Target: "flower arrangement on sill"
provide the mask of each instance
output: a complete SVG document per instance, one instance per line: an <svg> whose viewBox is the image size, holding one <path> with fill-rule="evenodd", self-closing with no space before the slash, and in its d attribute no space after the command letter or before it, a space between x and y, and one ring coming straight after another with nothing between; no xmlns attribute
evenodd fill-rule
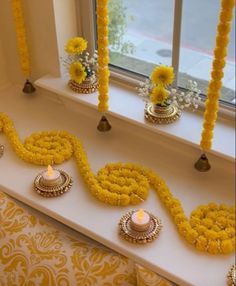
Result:
<svg viewBox="0 0 236 286"><path fill-rule="evenodd" d="M145 82L140 82L140 86L138 88L138 94L143 98L146 103L145 110L145 118L149 121L153 123L170 123L174 121L179 118L181 114L181 110L185 108L190 108L193 110L197 109L201 100L200 94L201 92L198 88L196 81L188 80L186 87L186 91L182 91L171 86L175 78L174 71L173 67L161 65L154 68L149 78L144 81Z"/></svg>
<svg viewBox="0 0 236 286"><path fill-rule="evenodd" d="M81 93L91 93L96 91L98 86L96 77L97 63L97 53L96 49L94 53L91 57L88 51L86 51L87 47L87 42L84 38L80 37L76 37L69 39L65 47L65 51L67 54L67 58L63 59L63 63L67 70L70 76L70 80L68 84L70 88L76 92Z"/></svg>

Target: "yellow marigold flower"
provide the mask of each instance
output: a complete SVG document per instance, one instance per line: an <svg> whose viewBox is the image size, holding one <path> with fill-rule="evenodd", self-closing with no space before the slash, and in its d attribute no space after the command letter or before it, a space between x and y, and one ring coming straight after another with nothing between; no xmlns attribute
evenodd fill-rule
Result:
<svg viewBox="0 0 236 286"><path fill-rule="evenodd" d="M205 226L201 225L197 225L195 228L198 233L200 234L204 234L206 232L207 228Z"/></svg>
<svg viewBox="0 0 236 286"><path fill-rule="evenodd" d="M226 11L222 11L220 14L220 18L221 22L230 22L233 16L233 10L224 10Z"/></svg>
<svg viewBox="0 0 236 286"><path fill-rule="evenodd" d="M80 54L84 51L86 50L87 46L87 41L84 39L80 37L74 37L69 40L65 47L65 51L70 54Z"/></svg>
<svg viewBox="0 0 236 286"><path fill-rule="evenodd" d="M217 117L217 114L213 112L206 112L205 115L205 120L210 121L215 121Z"/></svg>
<svg viewBox="0 0 236 286"><path fill-rule="evenodd" d="M217 29L218 31L218 35L216 36L222 37L227 35L227 33L228 35L231 29L231 24L227 22L222 22L218 25Z"/></svg>
<svg viewBox="0 0 236 286"><path fill-rule="evenodd" d="M83 82L85 79L87 75L83 66L80 62L75 62L70 65L69 72L71 79L75 81L75 82L79 84Z"/></svg>
<svg viewBox="0 0 236 286"><path fill-rule="evenodd" d="M108 7L106 6L99 6L101 5L97 6L96 12L98 13L96 14L104 14L108 15Z"/></svg>
<svg viewBox="0 0 236 286"><path fill-rule="evenodd" d="M207 139L201 139L201 140L200 144L203 150L210 150L211 146L211 137L210 139L206 138Z"/></svg>
<svg viewBox="0 0 236 286"><path fill-rule="evenodd" d="M197 239L196 244L196 248L201 251L205 251L206 249L207 243L207 239L203 236L199 236Z"/></svg>
<svg viewBox="0 0 236 286"><path fill-rule="evenodd" d="M181 214L177 214L174 218L175 223L178 225L183 222L187 220L185 215L183 213Z"/></svg>
<svg viewBox="0 0 236 286"><path fill-rule="evenodd" d="M230 239L225 239L227 240L223 240L221 243L221 249L224 254L226 254L231 253L234 249L234 244L232 240Z"/></svg>
<svg viewBox="0 0 236 286"><path fill-rule="evenodd" d="M108 105L107 103L99 103L98 106L99 113L100 111L102 113L107 111L109 106Z"/></svg>
<svg viewBox="0 0 236 286"><path fill-rule="evenodd" d="M220 36L218 35L216 39L216 45L220 48L224 48L227 44L228 46L229 40L229 36L225 35L227 36Z"/></svg>
<svg viewBox="0 0 236 286"><path fill-rule="evenodd" d="M224 72L220 70L219 71L217 70L213 70L211 73L212 78L215 82L217 80L218 81L222 79L224 75Z"/></svg>
<svg viewBox="0 0 236 286"><path fill-rule="evenodd" d="M103 26L107 26L109 22L109 21L108 17L103 17L102 15L99 17L97 17L97 26L101 27ZM107 30L104 30L104 37L105 36L107 32ZM101 37L103 34L102 32L100 35ZM101 29L100 31L102 31Z"/></svg>
<svg viewBox="0 0 236 286"><path fill-rule="evenodd" d="M218 249L218 245L217 241L212 240L212 241L209 242L207 251L211 254L216 254L220 251Z"/></svg>
<svg viewBox="0 0 236 286"><path fill-rule="evenodd" d="M108 43L108 37L104 36L105 37L102 37L97 40L98 46L98 53L99 55L101 51L104 51L103 47L108 45L109 41Z"/></svg>
<svg viewBox="0 0 236 286"><path fill-rule="evenodd" d="M97 6L103 6L107 5L109 0L97 0L96 4L97 2Z"/></svg>
<svg viewBox="0 0 236 286"><path fill-rule="evenodd" d="M221 7L222 5L222 9L226 10L227 9L232 9L235 5L235 0L222 0Z"/></svg>
<svg viewBox="0 0 236 286"><path fill-rule="evenodd" d="M209 92L212 91L218 92L217 91L222 87L222 83L219 79L219 81L213 80L215 81L211 81L209 84L208 89L209 87L208 95L209 97ZM213 61L213 66L218 64L220 63L214 62ZM222 64L223 63L219 64L222 65Z"/></svg>
<svg viewBox="0 0 236 286"><path fill-rule="evenodd" d="M222 59L227 56L227 49L225 48L220 47L222 46L218 47L218 45L214 50L214 54L215 58L217 58L221 60Z"/></svg>
<svg viewBox="0 0 236 286"><path fill-rule="evenodd" d="M155 104L163 104L165 102L169 95L169 93L165 88L161 87L154 87L151 92L150 97L151 102Z"/></svg>
<svg viewBox="0 0 236 286"><path fill-rule="evenodd" d="M173 83L174 77L174 71L173 67L170 67L162 65L157 67L152 71L151 78L151 79L153 83L158 85L159 84L165 86L167 86Z"/></svg>

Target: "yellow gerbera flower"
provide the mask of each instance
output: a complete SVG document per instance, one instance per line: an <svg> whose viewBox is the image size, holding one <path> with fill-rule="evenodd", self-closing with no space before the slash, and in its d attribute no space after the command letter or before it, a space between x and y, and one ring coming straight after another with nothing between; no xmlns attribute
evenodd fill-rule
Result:
<svg viewBox="0 0 236 286"><path fill-rule="evenodd" d="M69 40L65 47L65 51L70 54L81 54L85 49L86 51L87 45L87 41L84 39L80 37L74 37Z"/></svg>
<svg viewBox="0 0 236 286"><path fill-rule="evenodd" d="M150 95L151 102L155 104L163 104L168 97L169 95L169 93L165 88L161 87L156 87L152 89L152 91Z"/></svg>
<svg viewBox="0 0 236 286"><path fill-rule="evenodd" d="M75 62L70 65L69 72L71 79L75 81L75 82L79 84L84 81L87 75L83 66L80 62Z"/></svg>
<svg viewBox="0 0 236 286"><path fill-rule="evenodd" d="M157 67L152 71L151 78L152 82L155 84L159 84L165 86L172 84L172 83L174 79L174 74L173 67L170 67L162 65Z"/></svg>

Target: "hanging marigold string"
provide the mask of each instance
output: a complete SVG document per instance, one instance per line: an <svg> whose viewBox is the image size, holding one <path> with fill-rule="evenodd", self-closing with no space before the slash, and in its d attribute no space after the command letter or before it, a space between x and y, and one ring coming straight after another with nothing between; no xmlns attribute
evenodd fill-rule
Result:
<svg viewBox="0 0 236 286"><path fill-rule="evenodd" d="M26 37L25 25L24 20L21 0L13 0L11 1L12 5L12 8L15 26L17 43L19 56L20 61L21 69L26 78L29 78L30 72L30 67L29 52Z"/></svg>
<svg viewBox="0 0 236 286"><path fill-rule="evenodd" d="M207 95L207 99L205 105L203 128L200 145L203 151L211 150L214 129L218 111L219 103L220 92L222 85L222 79L224 75L223 71L225 64L225 59L227 55L227 48L229 41L229 36L231 28L231 22L233 17L233 13L235 4L235 0L221 0L221 9L219 17L219 22L217 27L216 46L214 50L214 57L212 65L211 79L209 83Z"/></svg>
<svg viewBox="0 0 236 286"><path fill-rule="evenodd" d="M174 197L164 180L151 170L142 166L131 163L116 163L108 164L103 168L99 170L97 174L93 173L85 150L77 137L65 131L55 131L35 133L28 137L23 144L22 144L11 120L7 115L0 113L0 132L3 131L9 140L12 147L18 156L25 161L38 165L47 165L60 164L74 155L79 170L88 188L97 199L107 204L115 206L125 206L138 204L144 201L148 196L148 192L150 187L154 189L162 203L168 210L180 234L189 243L196 247L196 249L213 254L225 254L234 252L235 242L235 207L230 207L223 204L219 205L211 203L197 207L191 214L188 220L180 200Z"/></svg>
<svg viewBox="0 0 236 286"><path fill-rule="evenodd" d="M99 95L98 99L99 99L98 109L101 113L105 113L108 109L108 101L109 97L108 93L109 89L109 66L108 68L109 60L109 51L108 44L109 46L108 37L108 25L109 21L108 14L108 0L97 0L96 2L97 8L96 6L97 16L97 34L98 56L98 67L97 74L99 86L98 89Z"/></svg>

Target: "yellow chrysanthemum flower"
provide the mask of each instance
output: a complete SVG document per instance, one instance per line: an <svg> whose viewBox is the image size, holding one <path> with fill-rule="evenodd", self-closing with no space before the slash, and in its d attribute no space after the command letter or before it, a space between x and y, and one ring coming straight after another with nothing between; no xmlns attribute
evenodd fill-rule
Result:
<svg viewBox="0 0 236 286"><path fill-rule="evenodd" d="M75 81L75 82L79 84L83 82L85 79L87 75L86 71L85 73L85 68L83 66L80 62L75 62L70 65L69 72L71 79Z"/></svg>
<svg viewBox="0 0 236 286"><path fill-rule="evenodd" d="M163 66L165 65L161 65L153 69L151 76L151 79L153 83L158 85L159 84L165 86L172 84L172 83L174 79L174 72L173 67Z"/></svg>
<svg viewBox="0 0 236 286"><path fill-rule="evenodd" d="M169 92L164 88L160 87L154 87L152 90L151 94L150 95L150 99L152 103L157 104L163 104L168 97L169 96Z"/></svg>
<svg viewBox="0 0 236 286"><path fill-rule="evenodd" d="M69 40L65 47L65 51L70 54L80 54L84 51L86 50L87 46L87 41L84 39L80 37L74 37Z"/></svg>

